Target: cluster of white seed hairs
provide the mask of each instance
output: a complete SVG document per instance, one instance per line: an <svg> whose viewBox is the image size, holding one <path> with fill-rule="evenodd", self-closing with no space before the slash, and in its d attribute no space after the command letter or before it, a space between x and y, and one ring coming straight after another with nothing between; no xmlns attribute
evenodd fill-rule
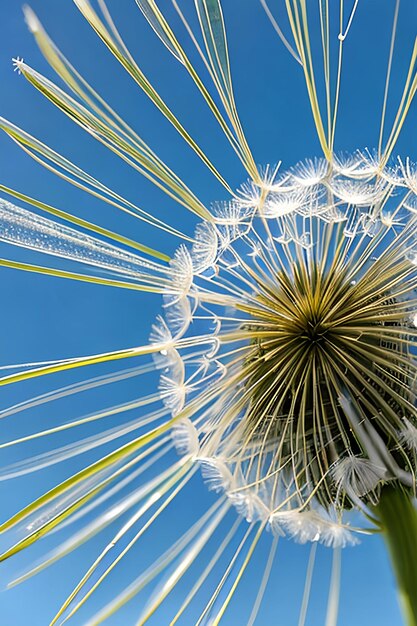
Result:
<svg viewBox="0 0 417 626"><path fill-rule="evenodd" d="M239 200L217 205L215 223L198 224L192 249L179 247L171 264L172 284L165 296L164 313L154 326L151 341L169 346L155 357L161 372L159 393L174 417L190 404L190 418L181 418L174 428L174 438L179 452L194 455L210 488L224 493L248 521L263 520L275 534L294 537L298 542L317 541L332 547L353 544L358 540L343 519L345 511L357 506L369 513L368 505L377 503L380 485L388 481L399 481L404 488L414 488L417 441L415 418L415 360L412 354L417 280L415 227L417 206L417 171L408 161L381 168L376 157L365 151L348 157L335 157L331 165L324 159L308 160L283 174L267 169L262 190L249 183L241 188Z"/></svg>

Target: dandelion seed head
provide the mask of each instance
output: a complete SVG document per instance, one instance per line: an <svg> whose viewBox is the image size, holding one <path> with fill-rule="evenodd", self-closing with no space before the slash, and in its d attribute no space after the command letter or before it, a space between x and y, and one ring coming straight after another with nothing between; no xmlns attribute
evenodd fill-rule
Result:
<svg viewBox="0 0 417 626"><path fill-rule="evenodd" d="M4 267L154 294L161 298L161 312L152 325L148 344L84 357L24 363L20 372L2 375L2 385L69 369L141 356L150 360L141 366L49 392L1 411L2 417L99 386L157 372L158 388L135 399L3 444L12 446L136 409L134 420L11 466L2 477L9 478L35 471L138 432L123 443L35 500L1 525L10 546L0 557L9 557L60 525L62 529L99 506L101 510L16 582L54 562L124 515L121 525L52 620L71 619L135 542L139 541L200 468L205 488L218 494L216 502L143 572L88 622L100 624L156 578L162 577L138 621L145 625L190 567L206 563L171 623L177 623L198 592L205 592L212 568L230 563L197 622L219 624L265 528L274 538L249 623L254 624L271 571L278 536L312 545L299 624L305 620L316 544L335 549L357 544L356 531L369 532L357 513L380 517L386 533L383 506L387 492L409 503L416 490L417 416L416 412L417 168L409 158L393 159L398 138L417 90L415 45L400 94L391 95L399 1L395 3L378 148L335 154L341 110L342 47L351 30L358 2L351 7L321 5L314 19L309 3L293 0L285 2L291 39L287 40L266 2L260 3L304 80L322 157L304 159L290 167L257 165L245 134L233 88L221 0L195 2L196 16L191 23L176 1L171 4L191 40L184 48L170 24L164 3L136 0L138 8L164 46L193 81L248 178L234 193L228 176L205 151L204 136L192 137L188 121L173 111L128 48L105 3L75 0L75 6L128 74L225 191L211 207L199 197L193 174L184 179L144 141L134 123L126 123L55 46L31 9L24 7L26 21L41 51L60 80L47 78L17 57L14 68L87 134L176 203L200 220L193 233L186 232L186 219L175 226L143 209L51 147L1 117L0 128L37 161L73 185L180 242L163 252L3 186L3 191L37 207L33 213L0 199L0 240L27 251L53 256L56 264L82 263L85 274L1 258ZM337 549L333 562L326 622L336 623L341 560ZM225 554L243 527L243 537L228 562ZM211 558L199 558L209 541L219 544ZM241 517L224 533L231 508ZM189 52L194 45L199 56L198 66ZM152 474L141 485L136 479L144 472ZM172 461L173 447L181 457ZM302 132L303 149L310 150Z"/></svg>
<svg viewBox="0 0 417 626"><path fill-rule="evenodd" d="M405 177L394 186L394 174L381 175L372 158L362 152L333 164L317 159L301 163L279 177L288 187L271 182L262 202L216 204L216 237L211 230L197 229L197 258L204 239L202 256L218 268L218 273L203 277L198 262L186 269L190 322L175 348L184 365L184 377L172 397L175 409L192 399L201 399L199 456L204 476L211 489L224 492L240 514L248 520L266 520L274 534L283 534L302 543L315 540L331 547L355 544L351 531L342 522L343 513L361 501L375 504L381 483L391 480L405 480L408 471L397 469L411 465L406 435L400 437L400 449L392 439L405 422L415 423L415 397L411 382L416 363L412 352L417 274L409 257L416 217L404 206L410 189ZM196 372L189 364L191 345L205 346L205 359L209 361L210 319L216 317L216 360L223 364L222 377L213 379L207 364ZM205 393L215 397L209 409L203 409ZM176 396L188 384L189 395ZM349 397L348 407L337 399L343 396ZM182 248L180 259L189 258ZM169 318L169 302L164 315ZM163 376L164 389L169 384Z"/></svg>

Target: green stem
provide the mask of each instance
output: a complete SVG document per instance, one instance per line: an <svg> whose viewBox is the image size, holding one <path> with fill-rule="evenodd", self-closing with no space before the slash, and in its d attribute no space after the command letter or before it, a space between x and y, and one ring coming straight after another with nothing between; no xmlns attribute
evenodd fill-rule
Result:
<svg viewBox="0 0 417 626"><path fill-rule="evenodd" d="M394 571L396 575L401 605L407 626L417 626L417 513L410 496L400 488L395 488L391 486L385 486L382 491L380 501L376 508L377 514L381 522L382 531L389 550Z"/></svg>

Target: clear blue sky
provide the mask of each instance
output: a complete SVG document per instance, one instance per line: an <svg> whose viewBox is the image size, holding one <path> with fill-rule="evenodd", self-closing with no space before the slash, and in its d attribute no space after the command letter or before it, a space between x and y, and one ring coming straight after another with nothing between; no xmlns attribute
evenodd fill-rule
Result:
<svg viewBox="0 0 417 626"><path fill-rule="evenodd" d="M58 358L113 350L146 343L152 321L161 307L160 298L126 291L1 270L2 305L0 309L0 364ZM301 71L278 40L256 0L224 0L224 6L238 109L257 163L266 164L282 160L284 169L305 158L321 155L309 113ZM82 133L12 70L11 58L19 56L40 71L52 75L25 26L19 1L1 0L2 34L0 41L0 114L48 143L141 206L178 224L191 234L195 220L164 197ZM225 198L224 193L112 58L69 0L33 0L32 5L45 27L69 59L166 162L173 166L205 203ZM394 0L362 0L347 43L336 149L348 152L377 144ZM133 54L175 111L231 183L237 187L246 177L197 93L183 71L157 39L132 0L109 0L108 4ZM21 152L7 137L0 135L0 182L165 251L172 252L176 244L53 177ZM392 578L383 546L379 538L365 538L359 547L344 550L340 626L394 626L400 622ZM9 626L45 626L108 535L108 532L24 585L0 595L0 623ZM296 626L308 550L284 540L280 543L264 606L256 623L263 625ZM0 434L2 441L140 395L136 379L121 386L41 408L2 422ZM175 540L177 527L184 528L189 518L203 508L210 495L198 478L158 526L159 538L141 544L117 571L116 578L91 600L98 608L112 589L130 581L155 554L156 543L164 546ZM79 467L86 458L1 485L1 519ZM417 6L414 0L402 0L392 85L393 103L397 102L416 30ZM226 626L245 625L254 595L253 581L259 581L268 544L265 540L242 584L242 589L223 621ZM323 626L331 552L320 549L307 625ZM49 381L39 380L2 393L1 406L80 379L81 374L68 374ZM417 117L415 104L397 147L397 153L417 160ZM0 566L1 586L42 553L42 544ZM124 626L135 622L146 596L146 591L109 623ZM21 450L14 449L4 454L6 464L43 450L42 446L34 443ZM152 624L164 626L168 621L173 593ZM179 585L182 591L194 581L191 574ZM57 437L53 445L63 445L67 440ZM284 1L277 0L278 10L283 14ZM71 623L82 625L85 613ZM96 368L91 376L111 370ZM3 244L0 256L11 253Z"/></svg>

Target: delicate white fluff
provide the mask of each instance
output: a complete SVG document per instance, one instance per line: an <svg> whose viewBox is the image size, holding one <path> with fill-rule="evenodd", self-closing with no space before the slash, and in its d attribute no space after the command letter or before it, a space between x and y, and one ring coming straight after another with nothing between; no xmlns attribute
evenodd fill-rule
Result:
<svg viewBox="0 0 417 626"><path fill-rule="evenodd" d="M276 193L290 192L294 191L299 188L299 183L294 180L291 174L287 172L281 175L275 176L275 178L270 180L268 184L263 184L263 189L270 193L278 192Z"/></svg>
<svg viewBox="0 0 417 626"><path fill-rule="evenodd" d="M412 450L417 451L417 429L410 421L405 418L403 418L404 425L403 429L401 429L399 433L399 437L400 443L405 444L408 448Z"/></svg>
<svg viewBox="0 0 417 626"><path fill-rule="evenodd" d="M277 179L277 175L283 161L279 161L276 165L267 165L260 168L258 170L261 180L261 182L256 184L249 180L241 189L241 193L244 193L245 187L251 186L257 190L257 194L259 198L267 193L272 190L276 183Z"/></svg>
<svg viewBox="0 0 417 626"><path fill-rule="evenodd" d="M243 202L235 199L228 202L215 203L213 209L215 216L215 220L217 231L219 238L219 245L220 249L228 245L232 242L246 233L249 227L251 218L253 216L255 207L251 205L247 205Z"/></svg>
<svg viewBox="0 0 417 626"><path fill-rule="evenodd" d="M222 378L227 374L227 367L217 360L212 358L206 353L192 360L195 369L192 375L192 381L190 378L189 386L193 391L207 388L208 385L217 385Z"/></svg>
<svg viewBox="0 0 417 626"><path fill-rule="evenodd" d="M221 492L228 492L232 487L234 482L232 474L224 462L218 458L211 458L203 457L199 459L202 475L209 489L218 493Z"/></svg>
<svg viewBox="0 0 417 626"><path fill-rule="evenodd" d="M336 197L350 205L354 205L357 207L364 207L372 205L383 199L386 189L384 182L380 180L372 184L370 183L358 181L350 179L338 178L334 178L329 184L330 189L334 193Z"/></svg>
<svg viewBox="0 0 417 626"><path fill-rule="evenodd" d="M339 514L334 506L327 510L313 499L311 504L312 510L319 520L320 526L320 532L319 543L327 547L336 548L338 547L343 548L349 546L353 546L359 544L359 539L346 524L344 524L341 518L340 511Z"/></svg>
<svg viewBox="0 0 417 626"><path fill-rule="evenodd" d="M359 543L359 539L344 525L336 522L326 522L324 520L321 526L319 542L327 547L334 548L343 548L356 545Z"/></svg>
<svg viewBox="0 0 417 626"><path fill-rule="evenodd" d="M343 548L349 545L354 545L358 543L357 539L349 529L344 525L337 521L332 520L328 513L323 510L319 512L315 510L307 510L303 511L295 510L290 511L280 511L271 515L269 519L269 525L272 532L277 536L285 536L289 537L298 543L303 544L310 542L318 542L328 547L334 548L339 547Z"/></svg>
<svg viewBox="0 0 417 626"><path fill-rule="evenodd" d="M381 220L376 218L372 215L364 215L362 220L363 232L367 234L370 238L377 234L381 227Z"/></svg>
<svg viewBox="0 0 417 626"><path fill-rule="evenodd" d="M172 301L172 296L167 296L164 307L164 316L158 315L155 322L153 323L151 332L149 338L150 344L164 344L164 348L160 352L154 355L154 359L158 366L166 364L166 359L161 357L166 357L169 351L178 339L182 337L187 330L192 320L192 313L190 301L186 297Z"/></svg>
<svg viewBox="0 0 417 626"><path fill-rule="evenodd" d="M13 63L13 71L20 75L22 71L22 67L23 67L25 63L23 58L18 56L12 59Z"/></svg>
<svg viewBox="0 0 417 626"><path fill-rule="evenodd" d="M268 523L268 527L275 537L285 537L285 531L284 526L282 522L282 513L274 513L269 516Z"/></svg>
<svg viewBox="0 0 417 626"><path fill-rule="evenodd" d="M192 247L191 256L194 272L195 274L199 274L203 272L214 265L216 261L218 249L218 237L215 229L209 222L204 222L197 225L194 236L195 242Z"/></svg>
<svg viewBox="0 0 417 626"><path fill-rule="evenodd" d="M417 189L415 193L410 194L406 200L405 199L404 205L407 209L414 213L417 213ZM417 187L417 182L416 184L416 189Z"/></svg>
<svg viewBox="0 0 417 626"><path fill-rule="evenodd" d="M337 223L345 221L346 217L342 209L335 204L323 204L320 210L320 217L322 221L329 223Z"/></svg>
<svg viewBox="0 0 417 626"><path fill-rule="evenodd" d="M198 432L192 421L186 418L176 423L172 428L171 435L176 449L179 454L193 457L194 458L198 456L200 448Z"/></svg>
<svg viewBox="0 0 417 626"><path fill-rule="evenodd" d="M165 320L162 316L158 315L155 322L153 324L149 339L151 344L160 344L163 346L159 352L155 352L152 354L153 360L157 368L160 369L165 368L170 365L173 357L175 357L173 349L173 338L170 330L167 325Z"/></svg>
<svg viewBox="0 0 417 626"><path fill-rule="evenodd" d="M176 250L173 258L170 263L171 273L171 290L173 295L178 297L179 299L187 295L191 287L193 280L193 266L190 253L185 245L180 245L178 249Z"/></svg>
<svg viewBox="0 0 417 626"><path fill-rule="evenodd" d="M149 340L151 344L170 344L172 341L172 334L164 318L160 315L158 315L155 322L152 325L152 329L150 335Z"/></svg>
<svg viewBox="0 0 417 626"><path fill-rule="evenodd" d="M173 416L177 415L182 409L184 407L186 395L186 385L166 375L162 374L159 383L159 389L164 406L170 411Z"/></svg>
<svg viewBox="0 0 417 626"><path fill-rule="evenodd" d="M306 195L302 190L293 192L270 193L267 198L262 209L263 215L267 218L276 218L301 209L306 201Z"/></svg>
<svg viewBox="0 0 417 626"><path fill-rule="evenodd" d="M188 297L181 297L183 298L173 300L169 296L164 299L165 322L173 338L176 340L183 336L187 330L192 320L193 311L191 309L191 304Z"/></svg>
<svg viewBox="0 0 417 626"><path fill-rule="evenodd" d="M252 216L254 207L251 203L247 205L239 199L232 199L234 200L214 203L213 208L215 216L215 221L216 225L225 225L233 227L240 224Z"/></svg>
<svg viewBox="0 0 417 626"><path fill-rule="evenodd" d="M262 189L251 180L248 180L240 186L236 193L237 197L235 201L236 205L241 208L239 209L244 213L248 209L254 209L259 208L260 204L263 194ZM219 209L221 206L219 204Z"/></svg>
<svg viewBox="0 0 417 626"><path fill-rule="evenodd" d="M275 534L279 535L283 534L293 539L298 543L304 544L305 543L319 540L320 536L320 521L318 516L312 511L286 510L288 511L279 511L274 513L270 516L269 523L272 530Z"/></svg>
<svg viewBox="0 0 417 626"><path fill-rule="evenodd" d="M417 169L416 165L412 164L409 158L406 158L405 163L399 159L400 166L400 170L404 179L404 184L415 194L417 194Z"/></svg>
<svg viewBox="0 0 417 626"><path fill-rule="evenodd" d="M352 491L356 496L361 497L374 490L377 486L386 476L386 468L377 465L368 459L350 455L338 461L333 467L332 472L332 476L337 487L338 493Z"/></svg>
<svg viewBox="0 0 417 626"><path fill-rule="evenodd" d="M358 151L351 155L340 154L335 156L334 163L334 167L335 171L344 176L360 179L364 179L376 176L381 172L381 166L377 156L369 153L369 151Z"/></svg>
<svg viewBox="0 0 417 626"><path fill-rule="evenodd" d="M260 498L249 490L231 493L227 494L229 501L233 504L239 515L241 515L250 523L256 521L263 521L268 519L269 513L267 508Z"/></svg>
<svg viewBox="0 0 417 626"><path fill-rule="evenodd" d="M166 351L165 357L165 366L163 370L163 374L164 374L179 384L183 384L185 380L185 364L178 351L174 348L170 348L170 349Z"/></svg>
<svg viewBox="0 0 417 626"><path fill-rule="evenodd" d="M302 186L309 187L314 186L322 182L327 176L329 169L329 165L327 161L328 160L315 158L316 159L308 159L294 167L292 171L292 176L295 182Z"/></svg>
<svg viewBox="0 0 417 626"><path fill-rule="evenodd" d="M159 381L159 388L160 396L164 404L171 412L173 416L177 415L182 409L184 405L187 391L185 380L185 365L179 353L174 349L168 349L165 354L160 354L160 361L159 365L165 365Z"/></svg>

